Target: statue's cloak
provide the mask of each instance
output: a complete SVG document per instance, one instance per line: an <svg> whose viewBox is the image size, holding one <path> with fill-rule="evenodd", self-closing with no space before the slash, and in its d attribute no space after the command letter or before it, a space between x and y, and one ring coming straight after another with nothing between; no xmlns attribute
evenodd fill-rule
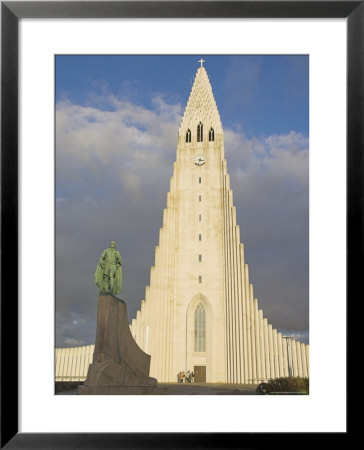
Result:
<svg viewBox="0 0 364 450"><path fill-rule="evenodd" d="M115 295L121 293L122 289L122 277L121 260L121 256L119 252L117 251L118 256L120 261L120 265L118 265L116 271L115 275L114 288L112 294Z"/></svg>

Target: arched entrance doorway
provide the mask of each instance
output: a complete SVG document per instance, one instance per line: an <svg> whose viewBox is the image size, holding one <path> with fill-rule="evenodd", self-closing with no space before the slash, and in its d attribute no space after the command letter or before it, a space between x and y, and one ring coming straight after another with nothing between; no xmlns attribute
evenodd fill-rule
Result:
<svg viewBox="0 0 364 450"><path fill-rule="evenodd" d="M201 294L197 294L191 301L187 309L186 320L186 369L194 372L194 382L208 382L210 377L211 359L211 328L209 325L211 322L211 307L206 297Z"/></svg>

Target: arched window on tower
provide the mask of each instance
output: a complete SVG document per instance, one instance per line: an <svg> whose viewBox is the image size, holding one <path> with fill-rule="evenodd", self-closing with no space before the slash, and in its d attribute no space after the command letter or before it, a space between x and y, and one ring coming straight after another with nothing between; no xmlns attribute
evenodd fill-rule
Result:
<svg viewBox="0 0 364 450"><path fill-rule="evenodd" d="M195 309L194 322L194 352L206 352L206 317L205 310L202 304L200 302Z"/></svg>
<svg viewBox="0 0 364 450"><path fill-rule="evenodd" d="M203 140L203 126L201 122L200 122L197 127L197 142L202 142Z"/></svg>
<svg viewBox="0 0 364 450"><path fill-rule="evenodd" d="M209 131L209 141L214 141L214 129L211 127Z"/></svg>
<svg viewBox="0 0 364 450"><path fill-rule="evenodd" d="M191 132L189 128L186 133L186 143L190 143L191 141Z"/></svg>

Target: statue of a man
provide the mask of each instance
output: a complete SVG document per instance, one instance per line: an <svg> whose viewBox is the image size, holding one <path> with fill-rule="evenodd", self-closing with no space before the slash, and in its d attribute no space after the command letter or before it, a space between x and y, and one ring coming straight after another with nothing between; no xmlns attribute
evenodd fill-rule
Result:
<svg viewBox="0 0 364 450"><path fill-rule="evenodd" d="M112 241L109 247L102 253L94 275L95 284L99 287L101 293L116 295L120 293L122 289L122 259L120 253L116 248L116 242Z"/></svg>

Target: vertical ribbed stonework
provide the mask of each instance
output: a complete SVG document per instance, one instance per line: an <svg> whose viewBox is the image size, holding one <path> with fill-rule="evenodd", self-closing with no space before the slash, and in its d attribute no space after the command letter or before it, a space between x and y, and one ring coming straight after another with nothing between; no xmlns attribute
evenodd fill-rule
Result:
<svg viewBox="0 0 364 450"><path fill-rule="evenodd" d="M208 137L208 132L212 126L215 133L221 134L223 132L219 114L214 97L207 73L204 67L200 67L197 72L191 91L186 107L179 131L180 136L185 137L187 130L189 129L192 135L192 139L197 139L197 127L200 121L204 129L204 137Z"/></svg>
<svg viewBox="0 0 364 450"><path fill-rule="evenodd" d="M207 382L248 383L258 383L263 379L291 374L308 375L308 346L282 336L265 318L254 295L253 286L249 281L249 270L244 257L244 247L240 240L240 229L236 222L236 215L224 151L223 129L209 79L205 69L202 65L197 72L178 133L177 156L174 166L159 236L159 244L155 250L155 262L150 273L150 284L146 287L145 298L131 326L131 331L139 346L151 356L150 375L162 382L175 382L179 371L194 370L196 376Z"/></svg>

